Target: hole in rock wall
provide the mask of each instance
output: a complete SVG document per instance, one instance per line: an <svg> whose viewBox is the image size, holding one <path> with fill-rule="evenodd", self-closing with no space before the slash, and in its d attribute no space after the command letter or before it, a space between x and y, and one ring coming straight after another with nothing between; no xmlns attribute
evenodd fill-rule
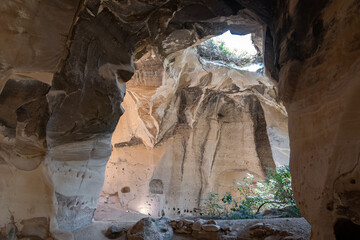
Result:
<svg viewBox="0 0 360 240"><path fill-rule="evenodd" d="M129 193L130 191L130 187L126 186L126 187L121 188L121 192L124 193Z"/></svg>
<svg viewBox="0 0 360 240"><path fill-rule="evenodd" d="M159 179L155 179L151 180L149 185L150 193L155 194L163 194L163 182Z"/></svg>
<svg viewBox="0 0 360 240"><path fill-rule="evenodd" d="M223 65L233 69L244 70L252 72L261 71L264 65L263 64L262 55L259 48L261 46L254 46L251 33L243 36L231 34L229 30L223 34L205 41L197 46L197 51L202 60L210 61L214 64ZM256 37L253 34L254 42Z"/></svg>
<svg viewBox="0 0 360 240"><path fill-rule="evenodd" d="M251 174L254 182L265 178L267 169L288 164L290 155L287 122L287 115L284 107L277 99L277 93L273 85L263 73L262 54L262 36L254 34L239 36L226 32L225 35L210 39L198 45L171 54L162 59L153 48L140 59L135 62L135 74L127 84L127 92L122 105L126 111L120 120L112 138L113 151L106 169L105 181L98 207L104 212L104 204L108 205L108 214L112 215L117 211L126 211L159 217L164 215L171 217L193 215L198 215L203 212L205 199L212 193L219 193L219 197L229 192L235 197L238 193L235 182L241 180ZM106 213L102 212L101 217L97 210L94 218L98 220L106 220ZM118 195L106 201L101 200L114 193ZM241 47L234 47L234 42Z"/></svg>
<svg viewBox="0 0 360 240"><path fill-rule="evenodd" d="M359 239L360 233L360 225L358 225L347 219L343 219L343 218L337 220L334 226L334 232L337 240L352 240Z"/></svg>

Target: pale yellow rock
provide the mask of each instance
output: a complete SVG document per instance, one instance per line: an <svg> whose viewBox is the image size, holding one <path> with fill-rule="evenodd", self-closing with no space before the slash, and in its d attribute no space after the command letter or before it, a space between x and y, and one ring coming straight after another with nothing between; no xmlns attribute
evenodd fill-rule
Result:
<svg viewBox="0 0 360 240"><path fill-rule="evenodd" d="M266 78L257 73L237 70L209 63L200 63L194 47L171 55L172 62L165 60L165 67L158 65L162 70L154 71L153 76L149 73L142 79L142 68L138 69L138 74L129 82L127 92L123 105L127 110L119 122L112 139L114 148L106 169L105 183L100 201L120 205L122 209L136 211L153 216L174 216L198 214L203 202L210 192L217 192L221 195L230 192L237 196L233 184L234 179L240 181L250 173L254 175L256 180L264 179L266 168L273 168L277 165L288 164L287 116L283 106L268 94L273 88ZM147 64L153 65L154 57L147 55L136 64L148 70ZM117 196L110 201L106 200L108 195ZM150 88L147 84L146 78L153 84ZM126 187L130 191L121 191ZM157 74L163 71L163 75Z"/></svg>

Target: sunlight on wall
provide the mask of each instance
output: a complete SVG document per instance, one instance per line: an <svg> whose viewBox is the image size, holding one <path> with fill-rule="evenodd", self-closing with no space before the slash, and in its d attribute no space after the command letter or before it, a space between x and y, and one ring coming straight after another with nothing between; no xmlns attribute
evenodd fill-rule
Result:
<svg viewBox="0 0 360 240"><path fill-rule="evenodd" d="M143 205L139 205L137 210L139 210L137 211L143 214L146 215L150 214L149 213L148 206Z"/></svg>

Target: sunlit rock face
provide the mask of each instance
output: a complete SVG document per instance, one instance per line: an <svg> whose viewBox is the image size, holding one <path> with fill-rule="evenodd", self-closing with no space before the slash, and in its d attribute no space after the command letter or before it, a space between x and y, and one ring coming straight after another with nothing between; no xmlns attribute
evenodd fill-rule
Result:
<svg viewBox="0 0 360 240"><path fill-rule="evenodd" d="M205 198L212 192L223 194L230 192L234 193L233 179L240 181L250 173L257 179L263 179L268 168L276 168L272 155L270 141L274 142L275 155L280 142L285 145L287 140L287 119L284 107L275 101L276 91L264 76L255 72L241 71L201 60L194 47L187 50L175 53L166 58L163 66L157 55L151 52L135 63L136 71L133 79L127 83L127 93L123 105L127 112L121 117L112 139L114 147L112 155L107 166L105 183L100 202L116 204L123 209L137 211L154 216L174 216L198 214ZM288 164L289 154L284 151L285 157L280 157L277 164ZM273 134L270 139L267 132ZM278 132L284 134L278 136Z"/></svg>

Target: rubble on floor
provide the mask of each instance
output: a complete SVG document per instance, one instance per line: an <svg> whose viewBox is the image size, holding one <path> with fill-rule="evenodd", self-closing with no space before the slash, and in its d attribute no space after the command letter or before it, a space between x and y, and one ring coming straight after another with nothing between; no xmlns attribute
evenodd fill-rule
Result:
<svg viewBox="0 0 360 240"><path fill-rule="evenodd" d="M310 237L310 224L303 218L283 218L261 219L245 219L235 220L213 219L198 217L191 217L174 219L164 218L159 219L148 217L142 219L136 223L130 224L115 222L94 222L92 228L90 224L84 229L78 229L74 235L74 240L103 240L110 239L149 240L181 240L190 239L213 240L308 240ZM100 238L99 232L102 232L102 238ZM86 235L80 233L86 231Z"/></svg>

